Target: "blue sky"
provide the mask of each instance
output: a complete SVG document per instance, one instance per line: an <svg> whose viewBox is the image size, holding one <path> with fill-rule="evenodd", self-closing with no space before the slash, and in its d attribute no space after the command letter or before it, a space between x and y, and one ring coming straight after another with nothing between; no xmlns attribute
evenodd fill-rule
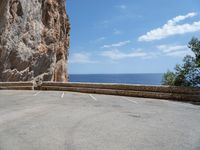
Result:
<svg viewBox="0 0 200 150"><path fill-rule="evenodd" d="M173 69L176 64L181 62L182 58L187 54L191 54L190 50L187 48L187 44L193 36L200 38L200 0L186 0L182 1L178 0L67 0L67 11L70 18L71 26L71 41L69 61L68 67L69 73L73 74L122 73L161 73L165 72L169 69Z"/></svg>

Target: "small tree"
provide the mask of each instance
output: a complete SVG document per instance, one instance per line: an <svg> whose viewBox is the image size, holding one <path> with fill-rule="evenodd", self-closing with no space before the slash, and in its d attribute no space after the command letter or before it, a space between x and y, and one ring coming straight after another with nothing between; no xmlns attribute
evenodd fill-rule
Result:
<svg viewBox="0 0 200 150"><path fill-rule="evenodd" d="M200 41L196 38L191 38L193 39L189 42L189 46L188 47L194 52L195 56L195 62L199 68L200 66Z"/></svg>
<svg viewBox="0 0 200 150"><path fill-rule="evenodd" d="M162 81L164 85L172 85L170 86L174 85L175 80L174 82L174 80L176 76L175 73L168 70L164 75L163 77L163 81Z"/></svg>
<svg viewBox="0 0 200 150"><path fill-rule="evenodd" d="M165 85L184 86L189 86L200 87L200 41L196 38L192 38L192 39L189 43L188 47L194 52L195 56L193 57L189 55L185 56L183 60L183 64L181 65L176 65L175 70L175 72L169 71L163 75L163 84Z"/></svg>

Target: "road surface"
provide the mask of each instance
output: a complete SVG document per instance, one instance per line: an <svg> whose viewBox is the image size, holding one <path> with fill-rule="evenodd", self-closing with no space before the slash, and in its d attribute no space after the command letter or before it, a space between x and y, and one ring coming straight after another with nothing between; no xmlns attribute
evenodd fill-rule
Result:
<svg viewBox="0 0 200 150"><path fill-rule="evenodd" d="M2 90L0 93L0 150L162 150L200 150L200 106L186 103L149 99L125 97L104 95L89 94L55 91L12 91Z"/></svg>

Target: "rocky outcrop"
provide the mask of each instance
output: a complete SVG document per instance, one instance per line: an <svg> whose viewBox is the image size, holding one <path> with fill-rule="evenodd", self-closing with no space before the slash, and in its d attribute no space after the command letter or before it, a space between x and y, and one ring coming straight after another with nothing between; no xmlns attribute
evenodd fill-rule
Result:
<svg viewBox="0 0 200 150"><path fill-rule="evenodd" d="M52 81L66 82L68 79L66 61L68 56L69 40L69 32L70 28L68 18L66 14L65 4L65 0L1 0L0 3L0 81L29 81L33 80Z"/></svg>

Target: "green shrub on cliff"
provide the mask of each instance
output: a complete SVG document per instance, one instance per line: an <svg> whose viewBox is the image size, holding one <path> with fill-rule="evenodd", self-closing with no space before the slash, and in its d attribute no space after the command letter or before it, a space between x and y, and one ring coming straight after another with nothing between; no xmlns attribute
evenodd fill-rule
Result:
<svg viewBox="0 0 200 150"><path fill-rule="evenodd" d="M181 65L176 65L175 70L174 72L170 71L164 74L163 79L163 83L164 85L181 86L187 86L200 87L200 41L196 38L192 38L192 39L189 43L188 47L191 49L194 54L194 57L189 55L185 56L183 60L183 64Z"/></svg>

